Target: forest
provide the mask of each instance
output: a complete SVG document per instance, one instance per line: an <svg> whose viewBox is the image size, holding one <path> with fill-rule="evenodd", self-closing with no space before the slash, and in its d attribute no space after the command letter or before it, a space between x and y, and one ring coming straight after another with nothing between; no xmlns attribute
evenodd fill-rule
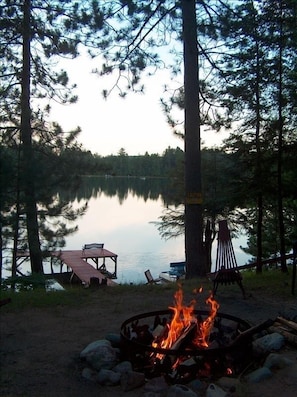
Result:
<svg viewBox="0 0 297 397"><path fill-rule="evenodd" d="M0 270L4 255L10 255L12 269L16 275L16 255L21 246L29 249L32 273L43 273L43 256L52 249L63 247L67 234L76 232L75 220L87 210L86 206L74 209L69 201L56 192L60 189L74 192L82 185L82 175L134 176L171 178L173 184L171 191L175 205L169 208L159 232L166 236L184 232L188 278L205 275L208 245L215 237L217 220L227 217L233 230L244 229L249 237L249 249L257 262L257 271L261 273L261 260L276 255L281 256L281 271L288 272L285 254L289 252L297 238L296 156L297 67L297 0L230 1L218 0L202 1L188 0L138 1L128 0L108 1L63 1L18 0L13 2L0 0L1 51L0 126ZM116 74L114 86L102 91L106 100L115 91L124 98L130 91L143 92L142 76L163 68L170 70L174 80L181 76L183 81L178 88L165 87L162 108L173 133L184 139L184 150L168 148L164 153L129 157L123 147L118 154L103 157L86 150L76 141L81 128L66 132L51 117L51 101L69 104L77 102L75 86L70 84L66 70L59 70L59 57L73 59L79 56L82 48L87 49L91 58L98 58L98 75ZM200 138L201 128L230 130L229 136L219 148L202 148ZM67 221L72 221L74 226L69 228ZM164 47L169 54L164 58Z"/></svg>

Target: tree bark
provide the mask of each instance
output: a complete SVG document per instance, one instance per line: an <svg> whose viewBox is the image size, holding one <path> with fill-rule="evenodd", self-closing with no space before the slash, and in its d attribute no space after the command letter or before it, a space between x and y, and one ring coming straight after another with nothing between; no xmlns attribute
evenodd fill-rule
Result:
<svg viewBox="0 0 297 397"><path fill-rule="evenodd" d="M201 178L200 125L199 102L199 76L196 15L195 0L182 0L183 33L184 57L184 85L185 107L185 248L186 270L186 278L193 278L199 276L204 276L206 272L203 243L202 207Z"/></svg>
<svg viewBox="0 0 297 397"><path fill-rule="evenodd" d="M279 12L280 28L279 50L278 69L279 76L278 77L278 144L278 161L277 180L278 188L277 192L278 196L278 210L279 232L280 246L281 264L281 268L282 272L286 273L288 272L285 255L286 254L285 243L285 235L283 207L283 180L282 176L283 148L283 132L284 128L283 113L284 102L283 95L283 48L284 44L283 39L283 8L282 1L280 1L280 8Z"/></svg>
<svg viewBox="0 0 297 397"><path fill-rule="evenodd" d="M261 122L260 105L261 107L260 98L260 59L259 48L258 35L256 38L256 86L255 90L256 102L256 164L257 191L257 205L258 209L257 230L257 265L256 269L257 273L262 273L262 258L263 254L262 243L262 235L263 213L263 205L262 182L262 155L260 133Z"/></svg>
<svg viewBox="0 0 297 397"><path fill-rule="evenodd" d="M30 44L31 40L30 17L30 10L31 4L30 0L25 0L23 8L24 12L23 17L23 44L22 53L23 57L21 89L21 137L23 152L24 178L25 209L26 215L28 244L29 248L32 273L43 273L42 256L40 245L37 208L35 195L34 178L34 164L32 142L31 115L30 98L30 74L31 70L30 63Z"/></svg>

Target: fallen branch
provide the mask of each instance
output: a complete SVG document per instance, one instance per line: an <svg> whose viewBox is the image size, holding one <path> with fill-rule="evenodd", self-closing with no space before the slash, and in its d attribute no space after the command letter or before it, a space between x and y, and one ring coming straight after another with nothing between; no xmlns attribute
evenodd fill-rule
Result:
<svg viewBox="0 0 297 397"><path fill-rule="evenodd" d="M276 322L277 321L281 323L294 330L295 331L297 331L297 323L296 323L293 321L287 320L284 318L279 316L279 317L276 318Z"/></svg>

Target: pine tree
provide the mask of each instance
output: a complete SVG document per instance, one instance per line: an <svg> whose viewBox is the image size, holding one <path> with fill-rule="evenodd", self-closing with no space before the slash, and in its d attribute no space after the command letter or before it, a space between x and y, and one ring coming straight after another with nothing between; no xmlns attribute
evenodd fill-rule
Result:
<svg viewBox="0 0 297 397"><path fill-rule="evenodd" d="M20 160L22 167L17 166L22 172L20 179L22 191L20 197L24 198L28 243L30 254L32 272L39 273L43 272L40 235L43 224L37 197L39 187L37 183L40 171L36 166L38 149L46 142L48 150L52 144L52 150L58 150L63 145L71 144L79 130L71 132L66 139L64 134L58 126L47 127L45 119L45 113L40 105L43 101L47 104L52 98L63 103L75 102L76 97L72 95L72 89L65 71L56 71L55 58L60 55L73 58L78 55L78 44L88 39L88 31L93 30L100 31L103 26L103 21L99 12L96 2L90 2L84 3L66 0L62 3L58 1L45 2L37 0L25 0L13 2L2 2L0 6L1 18L0 23L2 32L0 50L3 61L1 65L1 90L0 94L1 112L1 144L13 146L20 146L21 153ZM54 207L62 210L63 205L52 205L52 212ZM66 228L60 225L66 234Z"/></svg>
<svg viewBox="0 0 297 397"><path fill-rule="evenodd" d="M289 114L288 110L294 108L294 96L290 95L288 90L283 90L283 82L287 81L287 87L296 87L296 79L291 79L288 65L296 64L296 51L292 51L293 40L285 38L293 35L292 25L293 8L287 8L287 17L280 18L278 10L273 6L274 2L259 2L249 1L230 10L224 15L219 16L224 19L222 25L224 29L220 31L226 41L229 52L226 56L221 58L221 67L223 71L219 73L219 80L222 84L219 94L224 104L228 106L233 119L238 125L236 132L229 140L233 150L237 150L233 142L237 139L237 148L241 150L242 158L249 159L246 165L252 172L246 186L249 192L255 192L258 211L257 218L257 270L261 272L261 263L263 248L263 235L264 220L271 211L271 198L274 190L278 192L278 208L280 252L283 257L285 253L283 218L282 189L282 164L283 138L287 142L292 136L294 119L284 118L283 114ZM286 272L286 266L283 261L282 270ZM286 28L286 34L281 30ZM277 152L277 163L275 161Z"/></svg>
<svg viewBox="0 0 297 397"><path fill-rule="evenodd" d="M193 0L184 0L177 2L168 0L160 1L139 1L128 0L112 3L115 17L114 21L110 21L111 28L107 31L102 42L106 44L104 51L105 64L99 74L119 72L115 85L120 91L120 95L124 97L129 90L144 92L145 88L141 82L141 78L147 69L151 74L155 70L168 67L175 75L184 73L184 87L179 90L182 94L183 105L185 109L184 127L185 153L185 249L187 273L187 277L201 276L206 274L205 259L203 245L203 237L201 177L200 130L201 120L199 94L202 90L202 84L198 69L202 63L213 66L214 64L211 55L203 45L203 41L197 39L197 30L202 35L212 29L212 18L226 3L222 1L200 2ZM168 56L163 57L164 52L174 55L169 61ZM107 97L111 90L105 90L103 94ZM129 82L125 87L121 82ZM91 52L95 56L95 50Z"/></svg>

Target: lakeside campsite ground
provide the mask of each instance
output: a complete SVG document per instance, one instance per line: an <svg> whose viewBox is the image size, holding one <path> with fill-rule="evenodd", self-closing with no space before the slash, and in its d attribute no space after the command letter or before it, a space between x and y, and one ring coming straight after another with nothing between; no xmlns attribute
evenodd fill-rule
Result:
<svg viewBox="0 0 297 397"><path fill-rule="evenodd" d="M1 307L0 316L1 346L0 350L1 366L1 377L0 396L5 397L24 396L33 397L70 396L74 397L85 396L102 396L106 397L117 396L141 397L143 391L139 389L129 392L124 392L118 387L104 387L83 380L81 376L81 365L79 355L86 345L95 340L104 338L107 333L119 333L121 325L125 320L140 313L168 308L173 302L173 297L177 287L176 283L165 285L127 285L94 289L73 288L63 292L54 292L46 293L42 291L15 293L12 297L12 302ZM254 325L269 319L274 319L279 315L297 319L297 297L291 293L291 276L282 274L278 270L274 277L270 271L260 276L253 274L243 278L248 298L244 300L237 285L219 287L216 298L220 306L219 311L239 317ZM295 384L287 384L287 378L280 372L274 378L242 391L241 397L293 396L297 388L297 378ZM209 293L211 285L208 280L192 280L183 282L184 302L188 304L193 297L193 288L203 285L203 293L197 297L196 309L205 309L205 300ZM290 355L297 362L297 349L290 350ZM4 291L0 299L7 297Z"/></svg>

